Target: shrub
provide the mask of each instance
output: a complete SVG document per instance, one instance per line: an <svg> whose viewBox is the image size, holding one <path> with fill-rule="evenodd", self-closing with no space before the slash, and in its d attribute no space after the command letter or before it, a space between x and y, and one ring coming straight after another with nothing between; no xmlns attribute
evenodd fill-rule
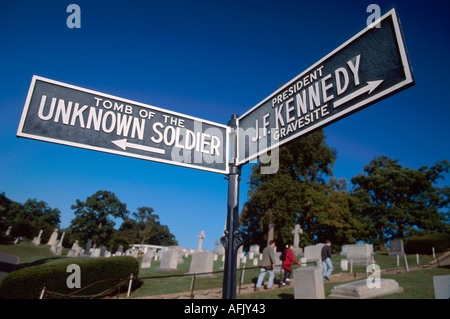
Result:
<svg viewBox="0 0 450 319"><path fill-rule="evenodd" d="M87 259L80 258L79 260L54 264L29 267L15 271L7 275L2 281L0 287L0 298L25 299L38 299L44 286L47 290L63 294L74 292L76 288L68 288L66 282L71 273L67 271L67 266L71 264L76 264L80 267L81 275L81 288L85 287L95 282L107 279L111 279L128 278L132 272L136 278L139 271L139 262L133 257L123 256L119 257ZM118 281L108 281L94 285L80 292L80 295L94 295L113 287L118 284Z"/></svg>
<svg viewBox="0 0 450 319"><path fill-rule="evenodd" d="M432 247L434 247L436 252L441 252L445 250L450 247L450 234L441 233L439 234L432 234L415 237L411 237L407 242L405 246L405 251L407 254L411 254L415 253L431 255L432 253Z"/></svg>

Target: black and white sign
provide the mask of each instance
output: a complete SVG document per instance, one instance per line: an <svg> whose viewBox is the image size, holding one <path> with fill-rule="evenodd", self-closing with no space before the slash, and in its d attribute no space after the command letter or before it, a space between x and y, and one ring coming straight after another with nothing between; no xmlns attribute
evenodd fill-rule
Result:
<svg viewBox="0 0 450 319"><path fill-rule="evenodd" d="M17 136L131 157L204 170L219 173L228 174L228 141L229 127L215 123L136 102L51 80L34 75L29 91L19 126Z"/></svg>
<svg viewBox="0 0 450 319"><path fill-rule="evenodd" d="M239 118L238 141L238 166L248 162L276 147L280 146L298 137L336 121L376 102L413 85L414 81L399 22L394 9L372 24L305 71L266 98ZM375 27L379 22L381 27Z"/></svg>

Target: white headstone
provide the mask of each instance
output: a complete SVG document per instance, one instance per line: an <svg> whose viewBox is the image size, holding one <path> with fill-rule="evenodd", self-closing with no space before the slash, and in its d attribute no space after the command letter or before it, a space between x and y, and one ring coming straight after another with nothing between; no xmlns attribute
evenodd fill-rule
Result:
<svg viewBox="0 0 450 319"><path fill-rule="evenodd" d="M433 280L435 296L435 299L450 299L450 275L445 275L447 276L433 276Z"/></svg>
<svg viewBox="0 0 450 319"><path fill-rule="evenodd" d="M163 253L161 260L160 267L156 269L162 271L172 270L176 270L177 269L178 259L178 251L176 250L168 250Z"/></svg>
<svg viewBox="0 0 450 319"><path fill-rule="evenodd" d="M373 245L369 244L359 244L355 245L348 245L347 248L347 258L351 265L362 265L366 266L372 263L374 263L374 261L372 257L373 249Z"/></svg>
<svg viewBox="0 0 450 319"><path fill-rule="evenodd" d="M367 299L390 294L400 293L404 291L402 287L400 287L396 281L392 279L388 279L380 278L380 280L377 287L372 287L368 284L368 280L366 279L356 281L340 285L334 286L331 292L328 296L334 298L357 299Z"/></svg>
<svg viewBox="0 0 450 319"><path fill-rule="evenodd" d="M348 260L346 259L342 259L340 262L341 270L344 271L348 271Z"/></svg>
<svg viewBox="0 0 450 319"><path fill-rule="evenodd" d="M53 233L52 233L48 242L47 241L47 245L53 246L54 245L57 243L58 231L58 230L59 229L55 228Z"/></svg>
<svg viewBox="0 0 450 319"><path fill-rule="evenodd" d="M320 263L321 261L321 255L322 247L326 244L320 243L315 245L307 246L304 249L304 256L301 260L302 266L306 266L306 263L313 262Z"/></svg>
<svg viewBox="0 0 450 319"><path fill-rule="evenodd" d="M322 274L322 267L316 266L312 267L297 268L294 272L294 299L325 299L325 295Z"/></svg>
<svg viewBox="0 0 450 319"><path fill-rule="evenodd" d="M62 251L63 249L62 243L65 235L65 232L63 232L63 233L60 240L59 241L55 248L55 252L54 250L55 255L59 255L58 256L62 255Z"/></svg>
<svg viewBox="0 0 450 319"><path fill-rule="evenodd" d="M41 237L43 230L40 230L40 231L37 237L34 237L32 243L37 246L40 245L41 241Z"/></svg>
<svg viewBox="0 0 450 319"><path fill-rule="evenodd" d="M151 266L151 261L154 256L154 251L149 249L142 259L141 268L150 268Z"/></svg>
<svg viewBox="0 0 450 319"><path fill-rule="evenodd" d="M294 230L293 228L292 233L294 236L293 246L294 245L293 251L294 255L300 255L304 252L303 251L299 246L300 236L303 232L299 224L296 224Z"/></svg>
<svg viewBox="0 0 450 319"><path fill-rule="evenodd" d="M204 252L197 252L192 255L192 259L190 267L189 274L206 273L211 272L213 271L214 255L214 254L208 251ZM207 276L212 276L212 274L208 274L210 275L204 275Z"/></svg>
<svg viewBox="0 0 450 319"><path fill-rule="evenodd" d="M198 243L197 251L201 251L202 249L202 245L204 237L205 239L204 231L202 230L198 237L199 240Z"/></svg>

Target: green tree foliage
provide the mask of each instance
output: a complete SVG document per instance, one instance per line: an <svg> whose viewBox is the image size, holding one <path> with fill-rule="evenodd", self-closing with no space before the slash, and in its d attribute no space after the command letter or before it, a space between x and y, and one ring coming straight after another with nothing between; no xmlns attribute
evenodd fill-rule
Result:
<svg viewBox="0 0 450 319"><path fill-rule="evenodd" d="M402 166L395 160L382 156L373 159L364 169L365 174L359 174L351 179L354 185L353 194L359 198L361 205L359 212L364 218L367 225L367 235L366 239L378 245L382 245L390 239L396 239L407 238L419 232L436 233L449 231L449 199L450 191L449 187L440 188L435 185L439 179L444 179L444 174L449 172L449 164L446 160L438 162L430 168L424 166L417 170Z"/></svg>
<svg viewBox="0 0 450 319"><path fill-rule="evenodd" d="M346 243L350 240L357 240L357 234L363 226L362 220L352 214L352 207L358 205L358 201L346 191L345 181L329 180L332 175L332 170L336 157L336 151L327 146L324 139L323 131L319 130L300 139L295 140L279 149L279 169L277 173L268 175L261 174L261 163L253 165L249 181L250 189L248 193L249 199L244 205L241 215L241 226L246 246L255 243L265 246L269 227L274 224L275 228L274 238L279 246L294 239L291 232L295 224L299 224L304 231L301 237L301 244L306 245L329 238L336 243Z"/></svg>
<svg viewBox="0 0 450 319"><path fill-rule="evenodd" d="M56 208L49 207L47 203L43 201L39 201L35 199L29 199L23 204L11 200L6 197L5 193L1 193L0 196L0 228L5 230L8 226L12 226L11 237L21 236L30 239L38 235L39 230L44 230L43 237L44 240L49 237L52 231L59 226L61 212Z"/></svg>
<svg viewBox="0 0 450 319"><path fill-rule="evenodd" d="M163 225L159 222L159 216L155 214L153 208L149 207L140 207L137 212L132 213L133 218L127 217L122 224L117 232L113 236L113 245L117 246L120 245L126 246L130 244L134 244L138 243L145 244L149 244L165 246L177 245L178 243L173 235L167 226Z"/></svg>
<svg viewBox="0 0 450 319"><path fill-rule="evenodd" d="M102 245L108 245L114 231L114 227L115 223L112 218L120 218L124 219L130 212L126 209L126 204L122 203L114 193L107 191L97 191L96 193L89 197L84 202L77 199L76 204L70 207L76 211L74 213L76 217L71 221L71 236L84 242L92 238L93 244Z"/></svg>

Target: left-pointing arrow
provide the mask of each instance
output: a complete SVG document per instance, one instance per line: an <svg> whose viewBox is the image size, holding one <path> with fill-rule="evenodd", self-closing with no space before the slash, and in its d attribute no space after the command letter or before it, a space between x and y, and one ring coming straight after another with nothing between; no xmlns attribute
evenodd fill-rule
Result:
<svg viewBox="0 0 450 319"><path fill-rule="evenodd" d="M111 142L115 144L115 145L124 150L126 150L128 148L138 149L144 151L156 153L165 155L165 150L147 146L145 146L138 144L131 143L127 142L127 139L120 139L122 140L116 140Z"/></svg>

